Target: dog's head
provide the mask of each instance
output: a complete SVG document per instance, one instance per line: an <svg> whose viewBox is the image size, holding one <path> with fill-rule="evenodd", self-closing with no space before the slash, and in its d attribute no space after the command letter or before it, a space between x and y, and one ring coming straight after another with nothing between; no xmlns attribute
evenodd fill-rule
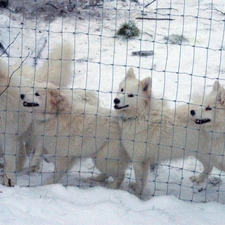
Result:
<svg viewBox="0 0 225 225"><path fill-rule="evenodd" d="M65 95L62 90L55 89L49 88L36 88L29 92L23 93L19 96L23 102L23 106L30 109L31 107L33 112L48 114L60 113L61 112L69 108L68 106L69 104Z"/></svg>
<svg viewBox="0 0 225 225"><path fill-rule="evenodd" d="M204 127L216 126L220 125L220 127L222 122L224 125L225 115L225 89L220 85L218 81L214 81L213 89L209 95L205 96L203 102L202 106L190 111L191 116L195 119L195 123L199 125L203 125L201 124L207 125Z"/></svg>
<svg viewBox="0 0 225 225"><path fill-rule="evenodd" d="M142 80L141 81L136 78L134 73L133 68L130 68L127 73L125 79L120 83L118 92L117 96L114 100L114 108L119 112L121 112L129 114L132 112L137 113L137 109L140 109L147 106L148 105L150 101L151 91L152 82L150 77L148 77Z"/></svg>

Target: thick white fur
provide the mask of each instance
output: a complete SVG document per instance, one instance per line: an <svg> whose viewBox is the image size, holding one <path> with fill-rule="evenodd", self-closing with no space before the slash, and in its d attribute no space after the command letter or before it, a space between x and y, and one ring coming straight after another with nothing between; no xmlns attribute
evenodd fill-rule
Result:
<svg viewBox="0 0 225 225"><path fill-rule="evenodd" d="M71 86L73 80L72 77L73 53L73 49L71 44L65 41L63 45L57 45L50 51L49 55L44 59L42 59L36 69L34 67L26 65L26 61L20 66L17 62L14 66L9 66L1 62L1 65L7 73L7 76L13 75L14 78L16 76L20 78L18 85L21 87L32 87L36 86L43 85L43 82L47 84L50 83L54 84L59 87L64 88ZM29 84L27 81L25 78L29 79Z"/></svg>
<svg viewBox="0 0 225 225"><path fill-rule="evenodd" d="M23 105L29 109L28 104L31 103L36 105L32 109L33 114L37 124L36 135L42 137L42 141L39 141L43 145L38 149L46 149L49 157L54 158L53 162L55 166L55 172L54 176L48 183L58 182L63 175L73 167L75 158L92 157L95 159L96 167L103 173L97 179L112 176L114 178L114 182L109 185L112 188L117 188L123 181L125 173L130 161L128 156L122 145L120 138L120 130L118 120L111 116L111 110L89 104L86 97L90 94L88 91L84 102L82 103L75 98L71 98L71 94L66 91L54 89L53 87L46 89L35 89L35 92L25 93L23 97ZM41 154L35 155L33 165L39 166L41 158ZM79 93L77 93L79 99Z"/></svg>
<svg viewBox="0 0 225 225"><path fill-rule="evenodd" d="M206 136L207 140L208 148L204 151L204 155L200 154L199 159L203 164L208 166L204 166L204 170L200 177L193 177L192 180L198 182L203 180L208 177L214 166L221 170L225 171L225 157L224 159L225 151L225 134L224 136L225 130L225 89L220 85L218 81L215 81L213 87L212 91L208 95L204 96L204 98L202 106L194 109L190 112L193 118L201 130L203 130Z"/></svg>
<svg viewBox="0 0 225 225"><path fill-rule="evenodd" d="M51 82L56 85L60 85L63 87L70 85L72 81L72 50L70 44L64 44L63 50L61 46L57 46L52 53L50 53L49 60L46 60L42 67L40 67L36 72L34 69L23 64L19 67L6 65L1 58L0 63L0 138L0 156L4 158L4 172L7 176L4 176L3 183L7 186L9 181L11 181L11 185L16 183L16 172L22 168L24 160L24 155L26 151L24 148L24 142L29 144L30 138L30 130L32 130L32 115L26 111L22 105L20 99L21 89L22 87L31 88L36 85L42 85ZM63 57L69 60L60 60ZM35 144L35 140L33 140L33 147Z"/></svg>
<svg viewBox="0 0 225 225"><path fill-rule="evenodd" d="M204 141L203 134L195 127L187 128L187 123L178 122L178 119L175 124L174 113L162 101L156 99L151 90L152 82L150 76L140 81L136 78L132 68L128 72L124 80L120 83L117 96L114 100L116 112L121 118L119 123L122 131L121 139L125 148L133 163L136 181L136 187L135 194L141 197L144 188L146 184L147 176L150 166L150 164L156 164L165 161L169 161L175 159L184 158L192 155L198 158L199 145L204 147Z"/></svg>
<svg viewBox="0 0 225 225"><path fill-rule="evenodd" d="M41 156L47 152L47 150L42 148L42 145L38 144L43 142L42 136L38 134L38 130L43 130L43 123L38 123L36 119L36 113L33 113L32 106L30 112L32 116L32 124L23 136L25 139L25 137L29 137L29 142L26 142L26 146L25 144L27 154L32 154L32 159L30 163L29 162L29 167L24 171L32 172L36 172L40 170L40 156ZM88 90L79 89L73 90L75 89L63 89L63 93L66 93L67 98L72 99L72 100L77 102L85 108L87 104L88 105L92 105L96 107L100 105L99 98L98 98L96 93L92 91ZM39 83L39 87L36 87L31 90L33 91L27 91L26 95L26 99L28 98L33 100L33 101L37 103L42 104L42 99L38 96L36 96L37 90L47 90L45 89L50 87L53 89L58 90L61 89L56 86L56 85L49 83L46 88L46 83ZM24 164L26 159L24 154L20 153L20 157L18 161L18 166L20 170L19 171L21 170ZM21 94L21 99L25 101L25 95Z"/></svg>

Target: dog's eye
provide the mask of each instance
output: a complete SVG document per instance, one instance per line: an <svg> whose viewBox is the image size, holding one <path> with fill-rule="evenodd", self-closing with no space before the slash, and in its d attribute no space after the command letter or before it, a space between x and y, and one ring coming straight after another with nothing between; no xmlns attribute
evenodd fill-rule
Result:
<svg viewBox="0 0 225 225"><path fill-rule="evenodd" d="M207 111L211 110L213 109L209 106L208 106L204 109Z"/></svg>
<svg viewBox="0 0 225 225"><path fill-rule="evenodd" d="M35 96L39 96L41 95L37 92L36 91Z"/></svg>
<svg viewBox="0 0 225 225"><path fill-rule="evenodd" d="M129 94L128 97L132 97L131 98L135 96L133 94Z"/></svg>
<svg viewBox="0 0 225 225"><path fill-rule="evenodd" d="M125 91L123 90L125 89L121 88L121 92Z"/></svg>

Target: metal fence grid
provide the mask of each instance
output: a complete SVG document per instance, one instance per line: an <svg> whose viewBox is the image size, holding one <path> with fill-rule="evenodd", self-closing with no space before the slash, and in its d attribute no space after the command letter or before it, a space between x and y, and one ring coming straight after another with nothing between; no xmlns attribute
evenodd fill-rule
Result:
<svg viewBox="0 0 225 225"><path fill-rule="evenodd" d="M40 88L46 90L49 81L48 77L55 65L61 65L61 69L53 72L57 75L71 71L71 83L64 88L62 84L66 79L62 76L59 82L60 90L69 92L70 100L76 90L93 93L98 97L94 105L109 109L110 116L114 118L114 101L120 84L129 68L133 66L137 79L141 79L151 76L153 84L153 91L158 99L163 99L173 109L182 105L188 105L196 95L203 96L211 91L213 83L217 79L223 86L225 70L224 63L225 35L225 5L222 0L212 1L156 1L72 1L28 1L24 0L16 1L11 0L7 6L7 1L1 1L0 28L1 74L7 75L7 82L3 81L1 87L2 106L0 106L2 124L1 128L2 168L12 153L6 151L7 139L14 135L17 139L15 150L16 154L21 154L21 145L18 140L18 126L24 127L19 117L25 110L21 105L20 96L16 98L18 102L11 108L8 98L12 88L18 89L16 93L23 94L26 88L34 90ZM184 200L198 202L216 201L224 203L224 195L225 191L223 171L215 168L208 179L200 184L193 183L189 178L203 170L202 164L193 157L180 160L161 162L157 165L150 165L145 193L149 196L168 195L174 195ZM107 182L98 182L87 179L100 173L95 167L91 157L83 158L82 154L77 156L73 168L66 172L60 182L65 185L73 185L81 187L89 187L98 185L107 186ZM15 175L17 184L23 186L33 186L46 184L46 180L53 174L54 165L44 160L45 152L41 156L43 163L40 170L31 174L26 171L31 162L33 147L28 145L28 150L24 156L26 160L23 170ZM131 164L126 171L126 176L120 188L133 193L130 183L135 181L134 170ZM42 71L48 75L42 86L35 82L43 65L47 65ZM69 58L64 59L64 50L69 42L72 54ZM53 51L57 48L61 49L60 57ZM17 113L11 121L11 110ZM31 114L32 121L36 120L36 114ZM123 33L119 33L119 28L124 28ZM30 85L23 80L29 78ZM35 134L43 138L46 134ZM67 63L71 68L65 71ZM25 138L33 136L28 132ZM26 139L21 142L26 146ZM94 114L99 115L98 108ZM101 137L95 139L96 144ZM108 161L107 156L102 161ZM6 170L1 174L7 174ZM59 132L56 136L61 137Z"/></svg>

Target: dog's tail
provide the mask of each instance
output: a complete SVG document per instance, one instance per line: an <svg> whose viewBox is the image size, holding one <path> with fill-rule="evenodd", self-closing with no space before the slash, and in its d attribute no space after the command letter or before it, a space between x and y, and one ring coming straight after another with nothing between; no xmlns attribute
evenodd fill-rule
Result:
<svg viewBox="0 0 225 225"><path fill-rule="evenodd" d="M65 42L64 44L61 44L57 46L50 52L49 56L46 60L45 58L44 64L41 68L41 69L37 70L36 79L42 82L52 83L59 87L67 87L72 85L72 79L73 81L72 75L73 55L73 48L70 43Z"/></svg>

